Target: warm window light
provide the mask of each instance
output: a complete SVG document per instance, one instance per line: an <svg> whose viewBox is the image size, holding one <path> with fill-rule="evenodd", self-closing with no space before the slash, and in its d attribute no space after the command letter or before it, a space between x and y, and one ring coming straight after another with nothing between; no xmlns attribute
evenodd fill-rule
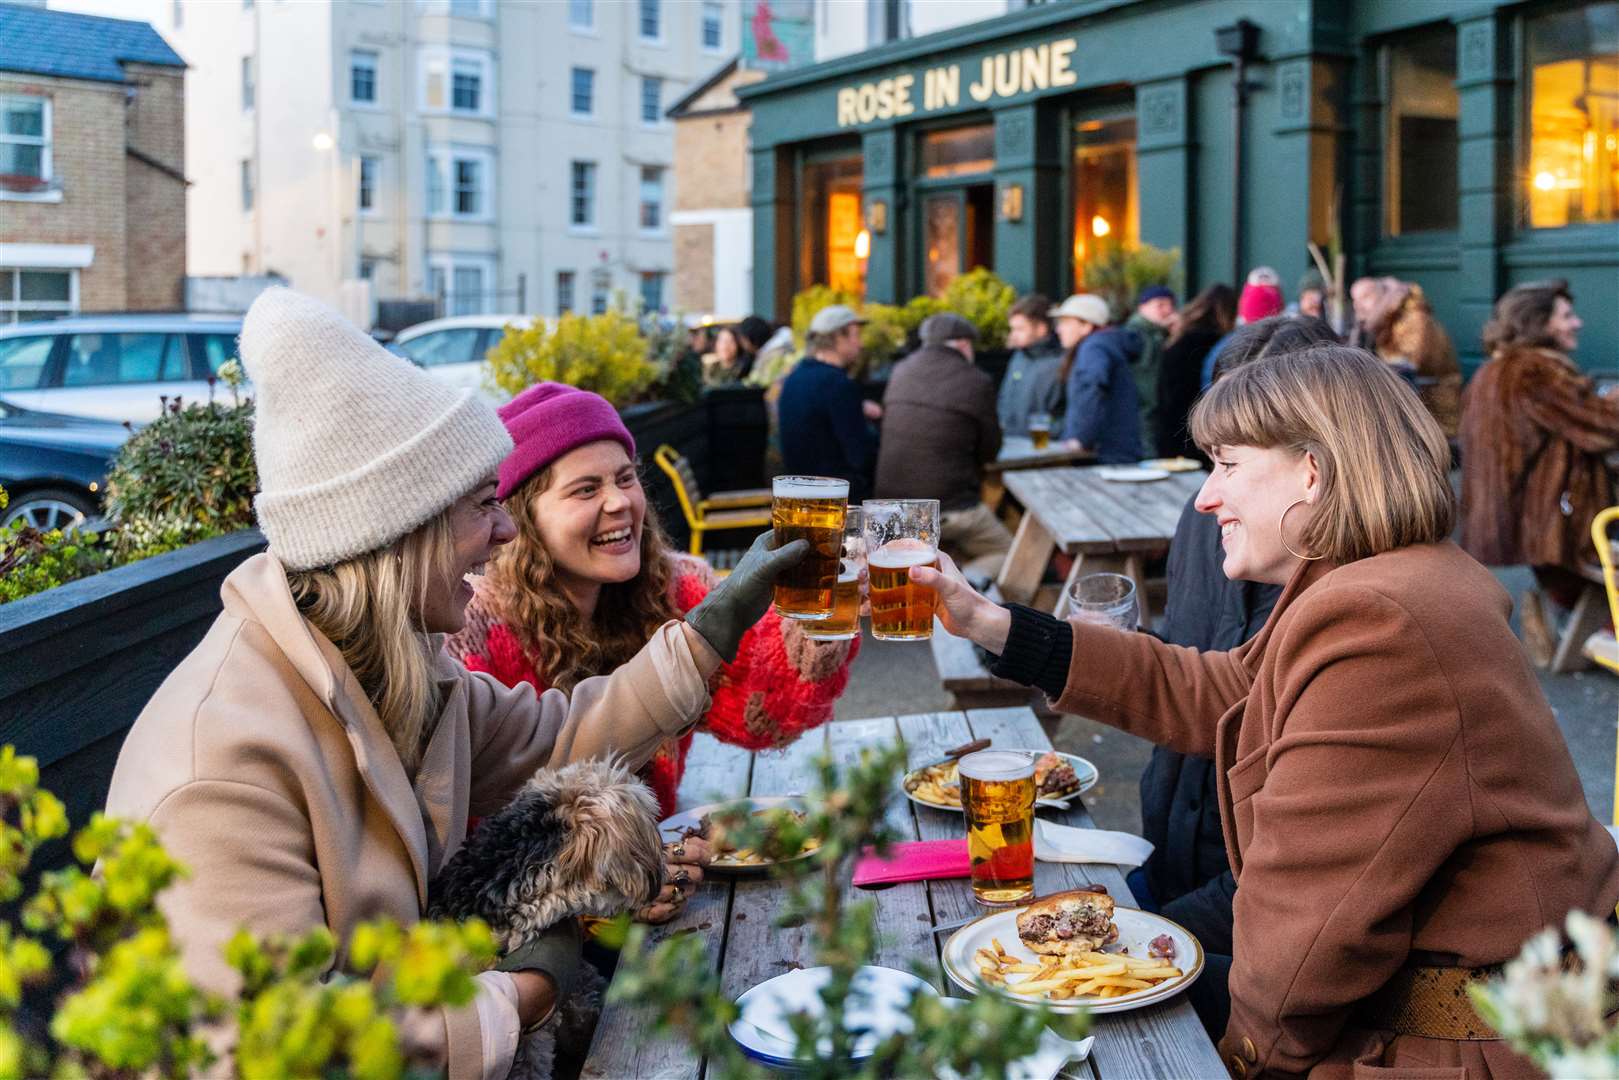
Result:
<svg viewBox="0 0 1619 1080"><path fill-rule="evenodd" d="M1536 188L1543 191L1550 191L1554 189L1556 185L1556 178L1550 171L1541 171L1534 176L1533 183Z"/></svg>
<svg viewBox="0 0 1619 1080"><path fill-rule="evenodd" d="M857 259L864 260L869 258L871 242L870 232L863 228L857 234L854 241L854 254Z"/></svg>
<svg viewBox="0 0 1619 1080"><path fill-rule="evenodd" d="M331 134L323 131L315 134L312 140L312 145L315 150L324 152L333 148L335 142Z"/></svg>
<svg viewBox="0 0 1619 1080"><path fill-rule="evenodd" d="M1106 218L1098 214L1093 217L1091 223L1091 229L1093 236L1100 238L1109 235L1111 231L1111 227Z"/></svg>

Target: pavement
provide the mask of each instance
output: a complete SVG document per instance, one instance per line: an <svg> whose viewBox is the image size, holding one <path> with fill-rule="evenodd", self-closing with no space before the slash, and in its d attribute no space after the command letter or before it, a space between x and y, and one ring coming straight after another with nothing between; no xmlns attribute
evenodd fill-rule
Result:
<svg viewBox="0 0 1619 1080"><path fill-rule="evenodd" d="M1594 667L1584 672L1561 675L1539 672L1541 686L1566 739L1593 814L1604 824L1613 820L1617 725L1619 721L1619 678ZM836 709L837 720L950 711L953 701L943 690L927 644L876 641L867 634L852 668L849 687ZM1149 742L1078 716L1064 716L1051 729L1056 748L1085 757L1098 767L1101 781L1084 797L1100 827L1140 833L1139 779L1151 753ZM1495 574L1516 600L1532 582L1528 568L1505 568Z"/></svg>

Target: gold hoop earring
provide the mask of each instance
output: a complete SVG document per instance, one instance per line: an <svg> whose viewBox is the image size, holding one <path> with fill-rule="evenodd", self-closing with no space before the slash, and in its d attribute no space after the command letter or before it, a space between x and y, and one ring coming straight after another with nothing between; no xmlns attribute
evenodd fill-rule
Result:
<svg viewBox="0 0 1619 1080"><path fill-rule="evenodd" d="M1323 555L1308 556L1294 551L1285 538L1285 522L1287 514L1298 505L1307 503L1306 499L1301 498L1290 504L1281 514L1278 524L1278 536L1283 547L1291 556L1302 561L1316 561L1322 559Z"/></svg>

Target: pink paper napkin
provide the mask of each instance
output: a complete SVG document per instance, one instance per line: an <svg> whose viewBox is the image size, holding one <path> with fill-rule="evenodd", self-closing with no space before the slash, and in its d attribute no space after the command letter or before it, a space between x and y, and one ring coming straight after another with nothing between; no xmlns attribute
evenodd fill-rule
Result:
<svg viewBox="0 0 1619 1080"><path fill-rule="evenodd" d="M923 880L970 877L971 868L966 839L958 839L897 843L892 846L889 859L882 859L874 855L871 848L866 848L855 869L853 881L856 886Z"/></svg>

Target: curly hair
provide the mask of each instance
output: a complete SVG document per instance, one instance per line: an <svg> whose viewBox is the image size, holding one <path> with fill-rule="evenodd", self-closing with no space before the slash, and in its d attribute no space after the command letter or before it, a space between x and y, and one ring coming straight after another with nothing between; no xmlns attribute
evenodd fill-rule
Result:
<svg viewBox="0 0 1619 1080"><path fill-rule="evenodd" d="M570 693L581 680L610 672L633 657L652 637L659 625L683 615L670 597L671 550L653 507L647 505L640 545L641 571L629 581L604 585L592 619L585 623L556 580L555 561L543 542L534 508L535 497L551 486L552 470L547 468L530 477L504 501L518 532L514 540L498 549L486 570L491 615L510 628L548 686Z"/></svg>

